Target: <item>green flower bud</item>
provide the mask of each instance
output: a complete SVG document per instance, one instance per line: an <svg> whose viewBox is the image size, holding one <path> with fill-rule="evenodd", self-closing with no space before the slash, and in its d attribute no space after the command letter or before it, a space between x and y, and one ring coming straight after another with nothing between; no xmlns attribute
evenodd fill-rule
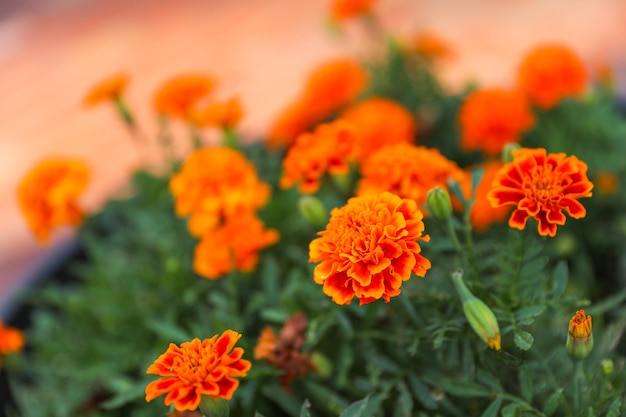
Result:
<svg viewBox="0 0 626 417"><path fill-rule="evenodd" d="M427 205L430 212L436 219L441 220L447 220L452 213L452 205L449 193L444 189L438 186L436 186L428 191L426 198Z"/></svg>
<svg viewBox="0 0 626 417"><path fill-rule="evenodd" d="M580 310L575 313L577 314L570 319L568 335L566 345L566 349L570 357L575 360L580 360L589 355L593 348L594 344L592 330L592 316L586 315L584 310Z"/></svg>
<svg viewBox="0 0 626 417"><path fill-rule="evenodd" d="M298 208L301 214L310 225L317 229L323 228L328 223L329 217L328 212L323 203L316 197L309 195L303 195L298 202Z"/></svg>
<svg viewBox="0 0 626 417"><path fill-rule="evenodd" d="M614 364L612 360L610 359L603 359L600 364L603 375L609 375L613 372L614 368Z"/></svg>
<svg viewBox="0 0 626 417"><path fill-rule="evenodd" d="M481 300L472 294L462 279L462 271L457 271L451 276L462 302L465 315L472 328L475 332L488 346L491 350L501 350L501 336L498 322L492 310Z"/></svg>
<svg viewBox="0 0 626 417"><path fill-rule="evenodd" d="M503 147L501 153L501 159L504 164L508 163L513 161L513 151L520 149L521 147L522 146L517 143L513 142L507 142Z"/></svg>

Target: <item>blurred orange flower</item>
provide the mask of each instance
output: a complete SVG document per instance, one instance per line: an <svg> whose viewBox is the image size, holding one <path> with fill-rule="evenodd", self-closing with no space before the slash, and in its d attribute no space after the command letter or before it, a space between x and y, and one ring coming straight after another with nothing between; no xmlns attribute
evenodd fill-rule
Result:
<svg viewBox="0 0 626 417"><path fill-rule="evenodd" d="M346 205L332 210L330 220L325 230L318 233L319 237L311 242L309 248L309 262L320 262L314 269L314 281L323 285L323 291L337 304L349 304L356 295L362 305L382 298L388 303L390 298L399 295L402 282L410 278L412 272L422 277L431 266L430 261L420 254L421 250L418 241L430 241L430 236L422 235L424 231L423 215L413 200L401 198L388 192L379 194L350 198Z"/></svg>
<svg viewBox="0 0 626 417"><path fill-rule="evenodd" d="M587 81L587 73L584 63L574 51L567 47L559 45L545 45L532 50L524 59L519 69L518 82L520 88L529 98L533 104L545 109L549 109L553 107L564 98L577 96L584 92Z"/></svg>
<svg viewBox="0 0 626 417"><path fill-rule="evenodd" d="M399 143L381 148L364 160L361 166L361 178L357 187L357 195L377 194L386 191L393 193L402 198L407 198L415 201L420 209L424 211L427 191L436 186L448 189L448 179L451 178L458 182L466 181L467 173L457 166L455 162L448 159L437 150L405 143Z"/></svg>
<svg viewBox="0 0 626 417"><path fill-rule="evenodd" d="M505 164L498 172L487 197L493 206L512 205L516 207L509 220L509 226L521 230L525 228L528 218L532 216L538 221L538 231L540 235L555 237L557 225L564 225L566 220L563 210L573 218L578 219L586 217L586 209L577 199L591 196L593 185L587 178L587 165L574 156L566 157L565 153L555 153L547 154L546 150L541 148L536 149L522 148L512 152L514 158L512 162Z"/></svg>
<svg viewBox="0 0 626 417"><path fill-rule="evenodd" d="M265 327L260 335L256 346L254 349L254 357L258 360L263 360L279 369L285 371L281 376L280 381L283 388L289 392L291 382L297 378L303 376L310 371L316 371L316 367L302 350L305 340L305 334L307 323L307 319L304 314L298 313L289 318L283 325L278 336L276 335L270 327Z"/></svg>
<svg viewBox="0 0 626 417"><path fill-rule="evenodd" d="M40 162L25 175L18 186L18 200L21 211L27 223L39 241L43 243L47 242L50 234L55 227L63 225L77 225L81 223L84 214L77 201L87 186L89 174L88 168L81 160L67 159L56 159L52 158Z"/></svg>
<svg viewBox="0 0 626 417"><path fill-rule="evenodd" d="M120 73L105 79L92 87L87 93L83 101L86 106L90 107L106 101L113 101L119 98L124 91L128 82L128 78L126 74Z"/></svg>
<svg viewBox="0 0 626 417"><path fill-rule="evenodd" d="M232 270L249 271L253 270L258 261L258 252L264 248L278 241L279 233L273 229L265 229L263 222L253 213L247 212L242 214L227 218L225 222L214 230L209 231L203 235L195 250L194 269L197 274L209 279L216 279Z"/></svg>
<svg viewBox="0 0 626 417"><path fill-rule="evenodd" d="M212 102L203 108L193 112L190 117L193 123L199 126L208 127L217 127L223 129L229 129L235 127L243 117L243 110L239 98L232 98L222 102Z"/></svg>
<svg viewBox="0 0 626 417"><path fill-rule="evenodd" d="M333 175L349 173L349 160L352 154L354 139L354 131L351 125L340 119L330 123L318 125L313 133L306 132L299 135L295 142L289 149L283 162L284 173L280 181L281 188L288 188L299 183L299 190L303 193L313 193L318 190L320 179L327 173Z"/></svg>
<svg viewBox="0 0 626 417"><path fill-rule="evenodd" d="M180 217L189 216L189 231L195 236L201 236L218 225L224 219L261 208L265 205L270 195L270 186L260 181L257 175L255 168L241 152L225 147L209 147L199 149L188 156L179 172L173 175L169 184L170 190L174 196L176 214Z"/></svg>
<svg viewBox="0 0 626 417"><path fill-rule="evenodd" d="M214 89L214 79L207 75L195 74L189 74L187 75L180 75L164 82L156 92L154 103L156 111L160 115L188 120L191 114L203 100L207 99Z"/></svg>
<svg viewBox="0 0 626 417"><path fill-rule="evenodd" d="M268 141L268 146L273 147L291 144L299 134L307 130L316 124L323 121L348 104L356 99L359 94L364 90L367 84L367 75L364 69L355 61L349 58L339 58L323 64L313 71L298 98L282 112L270 130Z"/></svg>
<svg viewBox="0 0 626 417"><path fill-rule="evenodd" d="M16 353L22 350L24 345L24 338L23 334L19 329L7 326L0 320L0 368L2 364L1 357L12 353Z"/></svg>
<svg viewBox="0 0 626 417"><path fill-rule="evenodd" d="M146 373L163 377L148 384L145 389L147 402L151 401L157 397L166 394L164 401L166 406L173 404L177 411L195 411L200 404L203 395L229 400L239 385L239 381L234 377L245 377L252 364L248 360L242 359L243 349L239 347L233 347L242 335L232 330L225 330L221 336L215 335L209 339L200 340L196 338L179 346L171 343L166 352L158 357L152 365L147 369Z"/></svg>
<svg viewBox="0 0 626 417"><path fill-rule="evenodd" d="M453 58L455 54L451 46L444 40L434 33L424 31L419 33L414 36L410 45L409 46L409 50L418 55L426 59L434 61L444 60Z"/></svg>
<svg viewBox="0 0 626 417"><path fill-rule="evenodd" d="M484 173L482 178L475 191L474 203L471 209L469 218L472 226L475 231L481 233L485 231L492 225L504 222L511 210L511 206L506 206L492 207L487 195L492 188L492 184L498 172L504 164L499 160L495 160L484 163L477 167L484 169Z"/></svg>
<svg viewBox="0 0 626 417"><path fill-rule="evenodd" d="M459 121L461 132L460 144L463 150L468 151L480 150L484 155L490 156L497 155L506 143L511 142L516 143L520 141L520 135L534 125L535 117L531 111L529 102L520 91L494 88L476 91L470 94L464 101L459 110Z"/></svg>
<svg viewBox="0 0 626 417"><path fill-rule="evenodd" d="M360 162L368 156L384 146L399 143L414 143L417 127L415 119L411 113L401 105L389 99L373 97L355 104L344 111L341 115L342 119L353 124L356 131L357 142L354 150L356 159Z"/></svg>
<svg viewBox="0 0 626 417"><path fill-rule="evenodd" d="M603 195L610 195L615 194L618 190L620 185L618 176L611 172L607 171L601 171L596 174L594 182L599 193Z"/></svg>
<svg viewBox="0 0 626 417"><path fill-rule="evenodd" d="M372 13L370 12L375 0L333 0L331 4L331 17L336 20L344 20Z"/></svg>

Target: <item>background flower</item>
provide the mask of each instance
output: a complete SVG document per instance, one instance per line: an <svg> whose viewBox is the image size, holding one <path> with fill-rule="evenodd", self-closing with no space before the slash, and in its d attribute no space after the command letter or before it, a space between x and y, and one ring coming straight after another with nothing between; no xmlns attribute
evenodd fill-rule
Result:
<svg viewBox="0 0 626 417"><path fill-rule="evenodd" d="M202 101L208 98L214 88L214 81L212 77L201 74L184 74L172 78L163 83L159 88L156 93L154 101L156 112L160 115L188 120L193 109Z"/></svg>
<svg viewBox="0 0 626 417"><path fill-rule="evenodd" d="M121 73L112 76L101 81L90 89L85 96L83 100L86 106L93 106L105 101L113 101L119 98L124 91L128 82L128 75Z"/></svg>
<svg viewBox="0 0 626 417"><path fill-rule="evenodd" d="M22 350L24 345L24 338L23 333L19 329L7 326L0 320L0 369L2 364L2 356L9 354L18 352Z"/></svg>
<svg viewBox="0 0 626 417"><path fill-rule="evenodd" d="M309 247L309 262L319 262L314 271L315 282L322 284L324 293L329 296L338 304L349 304L356 295L361 305L383 298L387 302L394 296L399 295L402 282L410 278L412 272L423 277L430 266L430 261L420 254L421 249L417 241L429 241L430 237L426 235L422 236L424 231L423 216L413 200L403 199L388 192L351 198L344 207L332 209L329 223L324 231L318 233L320 237L313 240Z"/></svg>

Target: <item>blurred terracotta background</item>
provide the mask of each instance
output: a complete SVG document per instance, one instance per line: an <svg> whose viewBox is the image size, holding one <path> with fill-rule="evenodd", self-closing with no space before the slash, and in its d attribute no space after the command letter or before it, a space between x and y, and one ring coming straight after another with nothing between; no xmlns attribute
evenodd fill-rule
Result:
<svg viewBox="0 0 626 417"><path fill-rule="evenodd" d="M30 233L20 215L16 203L16 185L25 171L46 155L82 157L92 166L92 179L84 201L93 210L106 198L121 188L130 171L141 158L126 129L117 121L113 109L105 106L87 110L80 105L84 93L95 81L122 70L131 76L127 97L147 135L155 134L156 124L150 105L155 86L170 76L189 71L211 73L219 80L218 95L240 95L247 114L240 129L248 139L262 138L270 122L298 91L309 70L326 59L349 53L365 53L364 37L357 26L349 24L343 37L333 36L326 25L328 1L282 0L0 0L0 247L0 316L8 314L8 307L23 286L47 268L72 243L70 230L56 235L51 245L41 248ZM609 65L613 70L619 90L626 94L626 0L378 0L375 11L386 30L403 36L426 29L448 41L456 50L456 59L442 67L444 80L453 89L470 80L489 85L512 83L518 62L529 48L546 41L568 43L586 60L592 73L599 65Z"/></svg>

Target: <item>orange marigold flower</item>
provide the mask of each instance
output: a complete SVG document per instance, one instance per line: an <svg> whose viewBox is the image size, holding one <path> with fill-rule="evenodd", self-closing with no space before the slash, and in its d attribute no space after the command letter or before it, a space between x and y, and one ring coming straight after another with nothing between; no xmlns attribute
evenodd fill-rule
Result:
<svg viewBox="0 0 626 417"><path fill-rule="evenodd" d="M341 114L341 118L353 124L356 131L357 141L355 148L355 158L359 161L383 147L387 145L401 143L412 143L415 139L417 127L415 119L409 111L399 104L389 99L376 97L372 97L355 104L347 109Z"/></svg>
<svg viewBox="0 0 626 417"><path fill-rule="evenodd" d="M299 97L280 114L275 124L271 127L267 144L272 147L291 144L298 135L333 115L333 113L355 100L360 93L364 90L367 84L367 75L364 69L353 59L345 58L340 58L328 62L318 67L311 73L307 82Z"/></svg>
<svg viewBox="0 0 626 417"><path fill-rule="evenodd" d="M118 99L125 89L128 82L128 78L126 74L119 73L105 79L92 87L87 93L83 100L85 105L90 107L106 101L113 101Z"/></svg>
<svg viewBox="0 0 626 417"><path fill-rule="evenodd" d="M362 305L382 298L387 302L394 296L400 295L402 282L410 278L412 272L419 276L423 277L431 265L430 261L420 254L421 250L418 241L429 241L430 237L426 235L422 236L424 229L423 216L414 200L404 199L388 192L379 194L350 198L346 205L332 210L330 220L325 230L318 233L319 237L311 241L309 249L309 262L321 262L314 268L314 279L316 283L322 284L324 293L329 296L338 304L349 304L355 295Z"/></svg>
<svg viewBox="0 0 626 417"><path fill-rule="evenodd" d="M214 89L214 79L206 75L192 74L187 75L181 75L170 79L161 85L157 91L154 102L155 108L158 114L161 115L184 119L189 119L192 112L202 101L207 99Z"/></svg>
<svg viewBox="0 0 626 417"><path fill-rule="evenodd" d="M569 48L561 45L544 45L533 50L526 56L520 67L518 77L518 83L521 89L536 106L546 109L552 108L565 97L574 97L579 95L584 91L587 81L587 73L584 64L577 54Z"/></svg>
<svg viewBox="0 0 626 417"><path fill-rule="evenodd" d="M257 346L254 349L254 357L258 360L264 360L268 363L284 371L280 379L281 384L285 390L290 391L290 385L292 381L299 377L303 376L308 372L317 370L315 366L307 355L302 352L303 347L305 340L305 334L307 323L307 319L304 314L298 313L289 318L283 325L278 336L276 335L270 327L264 328L258 340Z"/></svg>
<svg viewBox="0 0 626 417"><path fill-rule="evenodd" d="M48 159L39 163L26 174L21 181L18 188L18 200L20 208L28 224L39 241L43 243L48 241L50 232L56 227L63 225L78 225L83 220L84 214L77 201L87 186L89 174L87 166L81 160L65 159Z"/></svg>
<svg viewBox="0 0 626 417"><path fill-rule="evenodd" d="M235 127L243 117L243 110L239 98L232 98L222 102L214 102L210 103L205 107L191 114L191 119L197 126L212 127L216 127L224 129L229 129Z"/></svg>
<svg viewBox="0 0 626 417"><path fill-rule="evenodd" d="M230 217L219 227L204 234L195 251L194 268L195 272L204 277L215 280L231 270L252 271L258 262L258 252L264 248L278 241L279 233L273 229L265 229L262 221L250 212Z"/></svg>
<svg viewBox="0 0 626 417"><path fill-rule="evenodd" d="M491 225L504 222L511 210L511 206L506 206L492 207L487 195L491 189L491 185L501 167L502 169L503 164L499 159L482 164L479 167L485 170L482 178L475 191L474 202L470 211L469 220L474 230L480 233L486 231Z"/></svg>
<svg viewBox="0 0 626 417"><path fill-rule="evenodd" d="M530 105L525 97L520 91L494 88L476 91L470 94L464 101L459 110L459 121L461 132L460 145L466 151L480 150L484 155L491 156L499 154L507 142L519 142L521 134L532 127L536 121L530 109Z"/></svg>
<svg viewBox="0 0 626 417"><path fill-rule="evenodd" d="M565 153L555 153L547 154L546 150L541 148L535 149L523 148L512 152L514 158L512 162L505 164L498 172L488 196L492 206L511 205L516 206L509 220L509 227L523 230L529 217L534 217L538 222L538 231L540 235L555 237L557 225L564 225L566 220L563 210L573 218L578 219L585 217L586 211L583 205L576 200L585 197L591 197L593 185L587 178L587 165L574 156L566 157Z"/></svg>
<svg viewBox="0 0 626 417"><path fill-rule="evenodd" d="M592 316L586 315L584 310L578 310L569 323L568 337L566 343L566 349L571 358L575 360L580 360L589 355L593 349L594 343L592 331Z"/></svg>
<svg viewBox="0 0 626 417"><path fill-rule="evenodd" d="M164 377L148 384L145 390L147 403L157 397L166 394L164 401L166 406L173 404L177 411L193 411L197 409L201 401L203 395L229 400L239 385L239 381L234 377L244 377L251 366L250 361L242 359L243 349L239 347L233 347L242 335L232 330L225 330L222 335L215 335L209 339L200 340L196 338L179 346L171 343L166 352L158 357L152 365L147 369L146 373Z"/></svg>
<svg viewBox="0 0 626 417"><path fill-rule="evenodd" d="M375 0L333 0L331 4L331 17L336 20L345 20L363 15L370 14Z"/></svg>
<svg viewBox="0 0 626 417"><path fill-rule="evenodd" d="M189 230L195 236L201 236L213 228L226 218L234 216L263 207L269 198L270 192L269 185L260 181L254 167L243 154L230 148L222 147L201 148L188 156L179 172L170 179L169 187L175 199L175 206L176 214L180 217L189 216Z"/></svg>
<svg viewBox="0 0 626 417"><path fill-rule="evenodd" d="M454 58L454 52L450 45L435 34L430 32L421 32L414 36L412 43L409 47L412 52L426 59L436 61Z"/></svg>
<svg viewBox="0 0 626 417"><path fill-rule="evenodd" d="M328 173L332 175L349 173L349 160L352 154L354 139L354 130L350 124L339 119L331 123L318 125L313 133L306 132L299 135L295 142L289 149L283 162L284 173L280 181L280 186L285 189L299 183L299 190L303 193L315 193L319 187L320 180L324 174Z"/></svg>
<svg viewBox="0 0 626 417"><path fill-rule="evenodd" d="M420 209L424 210L428 191L436 186L448 189L448 179L451 178L458 182L464 182L468 174L457 166L455 162L448 159L437 150L405 143L400 143L381 148L366 159L361 166L361 178L357 186L357 195L377 194L386 191L393 193L402 198L407 198L416 202Z"/></svg>
<svg viewBox="0 0 626 417"><path fill-rule="evenodd" d="M592 318L590 315L586 315L584 310L577 311L575 316L573 316L569 323L569 333L572 337L576 339L583 338L587 338L591 335L592 331Z"/></svg>
<svg viewBox="0 0 626 417"><path fill-rule="evenodd" d="M0 358L8 354L16 353L22 350L24 345L24 338L23 334L19 329L7 326L0 320ZM0 359L0 368L2 364Z"/></svg>

